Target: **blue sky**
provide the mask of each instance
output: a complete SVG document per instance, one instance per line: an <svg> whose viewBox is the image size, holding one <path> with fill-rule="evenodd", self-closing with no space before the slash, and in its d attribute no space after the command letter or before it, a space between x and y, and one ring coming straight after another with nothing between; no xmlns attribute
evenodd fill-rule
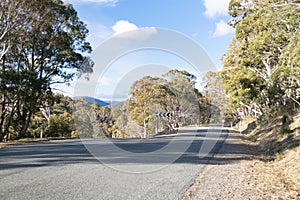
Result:
<svg viewBox="0 0 300 200"><path fill-rule="evenodd" d="M65 0L72 4L77 11L80 18L86 23L89 30L88 40L94 49L110 38L126 31L138 30L144 28L160 28L174 31L182 34L192 39L202 47L208 55L217 69L221 69L222 65L220 59L227 49L231 40L234 35L234 30L226 24L230 18L227 14L227 9L229 0ZM109 70L101 79L93 80L102 86L111 86L104 89L93 96L100 98L105 98L111 94L116 84L116 80L123 77L116 77L117 65L115 70ZM136 53L135 59L139 60L139 62L134 61L133 55L128 56L127 62L123 61L121 66L132 65L148 65L151 59L140 54L138 58ZM156 59L152 63L168 65L168 62L163 63L162 59ZM184 62L181 62L174 58L170 65L176 65L175 60L178 62L178 65L184 65ZM67 89L69 93L71 93L71 89Z"/></svg>

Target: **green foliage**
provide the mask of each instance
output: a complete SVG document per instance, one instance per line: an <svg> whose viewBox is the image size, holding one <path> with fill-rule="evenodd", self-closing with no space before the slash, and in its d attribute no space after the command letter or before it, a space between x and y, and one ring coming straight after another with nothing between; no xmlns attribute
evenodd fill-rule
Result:
<svg viewBox="0 0 300 200"><path fill-rule="evenodd" d="M278 0L270 1L264 0L260 1L256 0L252 1L231 0L229 6L229 13L233 18L230 24L236 28L236 34L230 45L229 49L224 60L224 67L221 73L224 83L226 92L230 97L229 101L233 112L235 107L245 106L251 110L251 115L265 115L269 117L277 110L281 107L292 103L300 105L299 101L300 99L300 55L299 35L300 13L300 5L298 1L282 1Z"/></svg>
<svg viewBox="0 0 300 200"><path fill-rule="evenodd" d="M206 116L210 116L207 120L207 124L208 122L215 123L222 123L223 118L226 121L230 120L231 116L229 116L230 110L228 103L229 102L228 95L226 95L225 89L222 77L222 74L219 72L208 72L203 79L205 87L204 88L205 93L204 94L205 99L200 100L200 105L205 105L203 110L206 110L205 115ZM204 102L207 100L208 104ZM201 114L202 116L202 111Z"/></svg>
<svg viewBox="0 0 300 200"><path fill-rule="evenodd" d="M0 139L1 141L10 133L22 137L26 136L32 118L40 109L53 105L54 99L52 91L53 85L59 83L67 83L76 76L80 76L92 72L93 62L88 58L82 55L83 52L89 53L92 49L86 39L88 32L84 23L80 21L75 10L71 4L66 4L59 0L52 1L48 0L31 1L27 0L14 1L12 0L1 1L0 8L0 69Z"/></svg>
<svg viewBox="0 0 300 200"><path fill-rule="evenodd" d="M154 128L148 125L151 119L155 118L156 114L160 111L167 111L172 109L172 104L176 102L175 95L170 89L167 85L166 80L159 78L155 78L148 76L135 82L131 87L130 94L130 98L128 106L128 110L131 120L135 121L139 126L144 126L145 132Z"/></svg>
<svg viewBox="0 0 300 200"><path fill-rule="evenodd" d="M203 123L208 122L210 117L211 105L208 99L209 97L201 94L195 87L196 81L196 77L188 72L183 70L184 71L176 70L171 70L163 76L167 79L167 86L174 95L172 104L170 110L174 110L174 106L180 105L181 109L182 120L187 124L192 124Z"/></svg>
<svg viewBox="0 0 300 200"><path fill-rule="evenodd" d="M280 136L284 136L285 135L294 132L288 127L282 127L279 133Z"/></svg>
<svg viewBox="0 0 300 200"><path fill-rule="evenodd" d="M62 114L55 114L51 115L48 122L48 126L46 127L45 132L46 137L70 137L72 132L73 130L74 132L74 124L72 116L68 113L64 113Z"/></svg>
<svg viewBox="0 0 300 200"><path fill-rule="evenodd" d="M114 133L114 136L119 137L129 137L130 134L127 133L131 133L131 137L133 132L134 131L127 131L129 124L128 125L129 121L128 106L129 100L124 101L124 105L120 107L112 108L111 113L112 118L115 119L115 125L116 129Z"/></svg>
<svg viewBox="0 0 300 200"><path fill-rule="evenodd" d="M132 127L136 127L137 131L142 127L144 133L126 133L133 136L141 135L140 136L157 133L167 127L171 129L179 124L195 124L201 122L208 122L210 105L206 98L195 88L196 78L195 76L186 71L182 71L174 69L163 75L163 78L153 77L147 76L137 81L131 86L130 95L130 99L125 102L123 109L123 111L129 112L127 116L122 115L117 121L118 127L123 127L127 124L132 132ZM171 112L174 116L171 118L159 118L156 113L164 113L167 112ZM175 114L175 108L180 105L181 109L180 114Z"/></svg>
<svg viewBox="0 0 300 200"><path fill-rule="evenodd" d="M91 104L86 101L82 98L83 99L79 99L74 102L73 117L75 125L75 127L78 132L79 137L84 138L90 138L99 134L99 130L93 127L96 126L96 117L95 113Z"/></svg>
<svg viewBox="0 0 300 200"><path fill-rule="evenodd" d="M251 141L255 143L256 142L258 141L258 137L256 136L252 138Z"/></svg>
<svg viewBox="0 0 300 200"><path fill-rule="evenodd" d="M275 152L276 153L280 153L285 150L284 149L284 148L280 146L278 147L276 147Z"/></svg>
<svg viewBox="0 0 300 200"><path fill-rule="evenodd" d="M56 114L60 114L67 113L72 114L73 108L73 101L70 97L62 95L63 94L57 94L54 96L54 100L55 102L51 108L51 113Z"/></svg>
<svg viewBox="0 0 300 200"><path fill-rule="evenodd" d="M116 124L116 120L114 118L112 114L112 110L111 108L107 106L101 107L96 104L94 104L93 107L96 115L96 119L98 124L101 128L104 134L108 137L114 137L118 136L118 128Z"/></svg>

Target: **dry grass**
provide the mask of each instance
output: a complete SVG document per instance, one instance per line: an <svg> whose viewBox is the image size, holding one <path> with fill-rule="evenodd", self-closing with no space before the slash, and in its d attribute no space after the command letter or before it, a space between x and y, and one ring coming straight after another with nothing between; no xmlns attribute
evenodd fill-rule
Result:
<svg viewBox="0 0 300 200"><path fill-rule="evenodd" d="M39 142L43 142L53 140L63 140L74 139L78 139L78 137L50 137L46 138L27 138L16 140L5 142L0 142L0 148L3 148L8 147L14 145L21 145L33 143Z"/></svg>
<svg viewBox="0 0 300 200"><path fill-rule="evenodd" d="M282 126L282 117L274 118L271 122L260 125L244 120L244 126L243 136L238 133L232 134L228 137L237 138L241 137L243 141L234 140L236 144L242 144L243 150L242 157L245 158L239 161L220 164L209 165L199 177L195 181L193 185L188 189L183 197L184 200L200 200L213 199L236 200L247 199L255 200L276 199L280 200L291 199L300 200L300 136L299 132L300 122L300 113L293 116L292 123ZM233 151L236 146L228 144L228 140L219 152L223 153L215 155L228 160L233 156L237 157L237 154ZM285 131L281 133L283 127L291 131Z"/></svg>
<svg viewBox="0 0 300 200"><path fill-rule="evenodd" d="M50 140L47 138L39 138L35 139L31 138L24 138L26 139L21 139L12 141L4 142L0 142L0 148L2 148L14 145L18 145L27 144L35 142L39 142L48 141Z"/></svg>
<svg viewBox="0 0 300 200"><path fill-rule="evenodd" d="M247 163L248 173L245 177L249 181L249 186L254 188L258 191L267 199L300 199L300 135L299 131L300 125L300 113L296 113L292 118L292 123L288 125L282 125L282 118L279 117L266 124L257 126L256 128L252 128L245 137L243 142L249 146L251 151L255 153L257 159Z"/></svg>

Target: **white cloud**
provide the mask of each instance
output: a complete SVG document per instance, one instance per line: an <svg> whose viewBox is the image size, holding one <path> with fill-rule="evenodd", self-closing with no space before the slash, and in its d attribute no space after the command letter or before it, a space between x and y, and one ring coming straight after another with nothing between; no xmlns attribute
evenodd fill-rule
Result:
<svg viewBox="0 0 300 200"><path fill-rule="evenodd" d="M89 34L87 38L87 39L91 44L93 48L93 49L97 47L105 40L111 37L113 33L113 32L110 27L107 27L101 24L97 24L92 22L86 22L87 25L89 30Z"/></svg>
<svg viewBox="0 0 300 200"><path fill-rule="evenodd" d="M136 25L125 20L120 20L116 22L115 25L112 26L112 30L114 31L114 35L116 35L130 31L138 30L138 27Z"/></svg>
<svg viewBox="0 0 300 200"><path fill-rule="evenodd" d="M101 24L98 24L94 26L95 30L94 32L96 37L97 37L102 40L108 39L112 34L112 30L108 27L105 26Z"/></svg>
<svg viewBox="0 0 300 200"><path fill-rule="evenodd" d="M125 20L119 20L112 26L111 27L100 24L94 23L96 22L85 21L89 30L89 35L88 33L87 41L89 41L93 49L97 48L102 42L112 37L120 37L133 38L142 40L155 33L156 33L156 28L152 27L139 27L136 25ZM132 32L129 31L134 31Z"/></svg>
<svg viewBox="0 0 300 200"><path fill-rule="evenodd" d="M114 6L118 3L118 0L67 0L65 1L72 4L87 3L98 3L107 5Z"/></svg>
<svg viewBox="0 0 300 200"><path fill-rule="evenodd" d="M231 27L225 22L222 20L220 21L214 24L216 24L216 29L214 33L213 32L213 37L217 37L224 36L228 34L234 33L235 31L235 29Z"/></svg>
<svg viewBox="0 0 300 200"><path fill-rule="evenodd" d="M219 15L226 15L228 12L228 7L230 0L204 0L204 4L205 8L206 9L204 14L209 17L211 18L216 16Z"/></svg>
<svg viewBox="0 0 300 200"><path fill-rule="evenodd" d="M111 84L111 78L109 77L104 77L106 76L102 77L101 77L99 81L98 79L98 84L102 85L103 87L105 85L106 86Z"/></svg>
<svg viewBox="0 0 300 200"><path fill-rule="evenodd" d="M146 39L150 36L156 33L157 33L157 29L154 27L139 27L136 25L132 23L125 20L118 20L111 28L114 34L111 36L126 38L131 38L137 41L137 40L141 41Z"/></svg>

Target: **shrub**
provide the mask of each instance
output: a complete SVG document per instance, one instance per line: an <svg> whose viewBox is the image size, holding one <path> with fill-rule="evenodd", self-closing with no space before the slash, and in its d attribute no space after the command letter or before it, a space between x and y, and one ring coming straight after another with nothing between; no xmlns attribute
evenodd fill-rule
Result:
<svg viewBox="0 0 300 200"><path fill-rule="evenodd" d="M280 153L285 149L283 147L279 146L277 147L276 147L275 151L276 153Z"/></svg>
<svg viewBox="0 0 300 200"><path fill-rule="evenodd" d="M64 114L60 114L56 115L56 114L50 116L48 123L48 125L45 131L46 136L49 137L70 137L72 132L74 129L74 125L73 120L70 114L66 113L62 113Z"/></svg>
<svg viewBox="0 0 300 200"><path fill-rule="evenodd" d="M251 140L253 143L254 141L254 143L258 141L258 139L255 135Z"/></svg>
<svg viewBox="0 0 300 200"><path fill-rule="evenodd" d="M290 124L291 120L290 120L288 115L283 115L282 120L282 125L286 125Z"/></svg>
<svg viewBox="0 0 300 200"><path fill-rule="evenodd" d="M285 127L281 128L281 129L279 133L280 136L285 136L283 135L288 134L294 132L288 127Z"/></svg>

